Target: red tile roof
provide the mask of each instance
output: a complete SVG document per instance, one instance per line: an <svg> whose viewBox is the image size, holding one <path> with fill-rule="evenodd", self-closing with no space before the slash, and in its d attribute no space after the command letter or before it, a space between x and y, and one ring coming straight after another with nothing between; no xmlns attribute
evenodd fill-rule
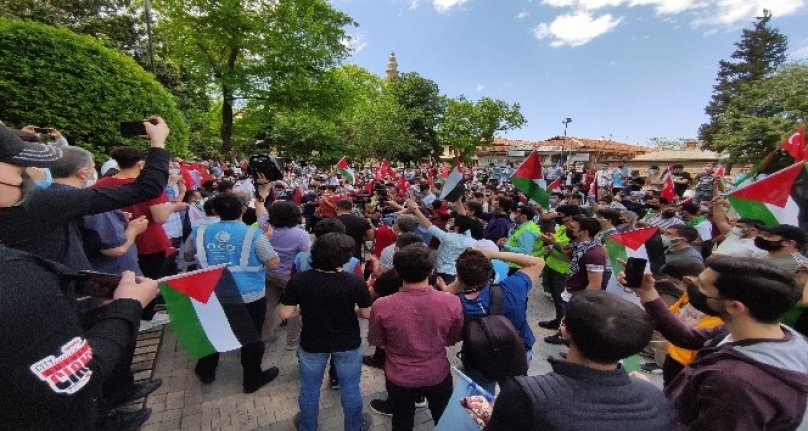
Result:
<svg viewBox="0 0 808 431"><path fill-rule="evenodd" d="M491 147L478 151L478 156L505 155L508 151L516 148L525 149L531 149L543 146L560 146L566 151L577 151L581 152L592 151L597 151L615 154L638 155L654 151L653 148L616 142L617 141L570 137L556 136L547 140L539 141L512 140L506 139L496 139Z"/></svg>

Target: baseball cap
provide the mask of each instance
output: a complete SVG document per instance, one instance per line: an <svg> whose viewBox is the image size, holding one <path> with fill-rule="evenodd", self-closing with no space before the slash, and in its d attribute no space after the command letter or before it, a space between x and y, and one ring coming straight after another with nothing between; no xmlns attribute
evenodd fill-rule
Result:
<svg viewBox="0 0 808 431"><path fill-rule="evenodd" d="M22 167L49 167L54 161L58 160L63 156L60 148L45 144L23 141L10 129L4 125L0 125L0 162L3 162Z"/></svg>
<svg viewBox="0 0 808 431"><path fill-rule="evenodd" d="M773 227L760 226L759 230L770 234L779 236L787 240L793 240L802 246L808 243L808 234L800 228L796 226L785 224L781 224Z"/></svg>

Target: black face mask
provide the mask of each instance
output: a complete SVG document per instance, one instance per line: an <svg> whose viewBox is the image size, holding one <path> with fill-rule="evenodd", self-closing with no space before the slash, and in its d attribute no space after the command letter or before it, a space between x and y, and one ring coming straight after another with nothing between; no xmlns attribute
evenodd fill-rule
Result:
<svg viewBox="0 0 808 431"><path fill-rule="evenodd" d="M655 210L659 210L660 206L658 205L654 205L648 204L647 207L652 210L657 211Z"/></svg>
<svg viewBox="0 0 808 431"><path fill-rule="evenodd" d="M662 217L665 218L671 218L675 217L676 213L675 211L666 211L662 213Z"/></svg>
<svg viewBox="0 0 808 431"><path fill-rule="evenodd" d="M772 241L766 240L759 236L754 239L755 246L763 250L768 251L777 251L783 248L784 244L780 241Z"/></svg>
<svg viewBox="0 0 808 431"><path fill-rule="evenodd" d="M690 304L697 310L707 315L712 316L717 316L721 313L712 309L707 303L707 297L700 291L696 285L691 283L687 287L687 291Z"/></svg>

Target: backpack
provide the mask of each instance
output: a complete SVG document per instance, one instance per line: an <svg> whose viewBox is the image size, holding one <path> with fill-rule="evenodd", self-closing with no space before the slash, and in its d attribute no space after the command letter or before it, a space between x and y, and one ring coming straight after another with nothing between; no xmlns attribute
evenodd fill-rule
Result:
<svg viewBox="0 0 808 431"><path fill-rule="evenodd" d="M469 316L464 314L464 324L462 338L463 343L459 355L464 368L478 370L486 379L498 381L508 376L527 375L528 365L525 353L524 341L511 322L502 313L504 299L502 286L494 283L490 288L491 301L488 315L482 316Z"/></svg>

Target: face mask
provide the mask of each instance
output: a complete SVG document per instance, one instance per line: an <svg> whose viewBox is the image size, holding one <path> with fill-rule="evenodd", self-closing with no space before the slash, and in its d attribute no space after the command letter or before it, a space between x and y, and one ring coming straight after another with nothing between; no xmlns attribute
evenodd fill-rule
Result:
<svg viewBox="0 0 808 431"><path fill-rule="evenodd" d="M43 169L45 177L41 180L34 182L34 186L36 190L43 190L48 188L52 185L53 181L52 175L49 169ZM31 179L29 176L28 178L30 181ZM25 179L25 177L22 178Z"/></svg>
<svg viewBox="0 0 808 431"><path fill-rule="evenodd" d="M662 217L665 218L669 219L672 218L676 216L676 212L674 211L666 211L662 213Z"/></svg>
<svg viewBox="0 0 808 431"><path fill-rule="evenodd" d="M759 236L754 239L755 246L763 250L768 251L777 251L783 248L784 244L780 241L770 241L766 240Z"/></svg>
<svg viewBox="0 0 808 431"><path fill-rule="evenodd" d="M672 242L671 237L667 235L662 235L661 238L662 243L663 247L667 248L671 246Z"/></svg>
<svg viewBox="0 0 808 431"><path fill-rule="evenodd" d="M510 218L511 221L513 222L517 222L518 217L515 214L511 213Z"/></svg>
<svg viewBox="0 0 808 431"><path fill-rule="evenodd" d="M722 312L714 310L709 306L707 302L708 298L701 292L695 284L688 284L687 291L689 299L689 303L697 310L707 315L712 316L718 316Z"/></svg>
<svg viewBox="0 0 808 431"><path fill-rule="evenodd" d="M98 175L95 169L91 169L89 177L85 179L85 188L90 188L94 186L98 179Z"/></svg>
<svg viewBox="0 0 808 431"><path fill-rule="evenodd" d="M733 227L731 230L731 233L735 235L743 237L744 236L744 232L741 228L737 227Z"/></svg>

